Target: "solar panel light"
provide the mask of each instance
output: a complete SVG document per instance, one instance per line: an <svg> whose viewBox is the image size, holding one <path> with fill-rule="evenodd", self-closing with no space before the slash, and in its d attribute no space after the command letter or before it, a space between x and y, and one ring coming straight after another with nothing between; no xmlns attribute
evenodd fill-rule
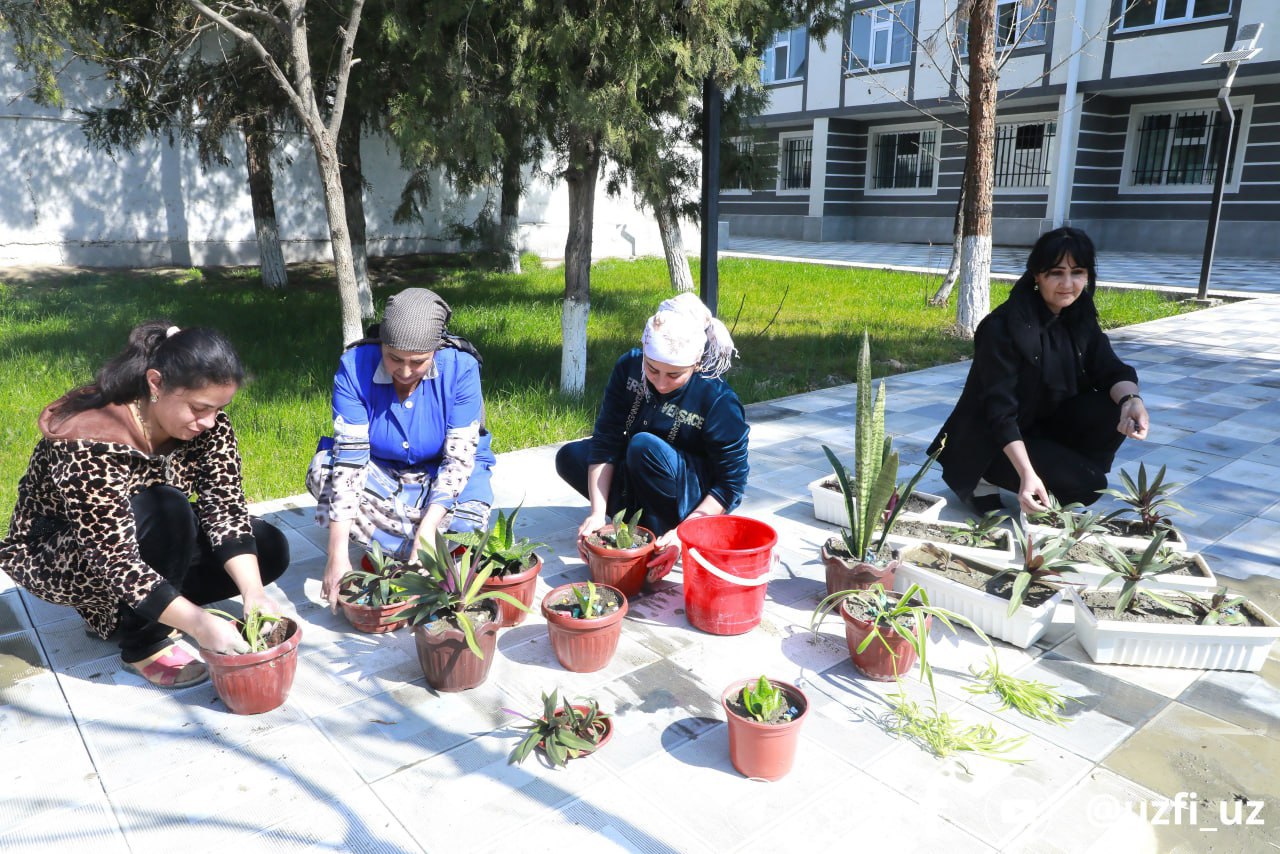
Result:
<svg viewBox="0 0 1280 854"><path fill-rule="evenodd" d="M1262 49L1256 46L1263 26L1261 23L1251 23L1242 27L1231 49L1213 54L1201 63L1207 65L1211 64L1234 63L1248 61L1255 57Z"/></svg>

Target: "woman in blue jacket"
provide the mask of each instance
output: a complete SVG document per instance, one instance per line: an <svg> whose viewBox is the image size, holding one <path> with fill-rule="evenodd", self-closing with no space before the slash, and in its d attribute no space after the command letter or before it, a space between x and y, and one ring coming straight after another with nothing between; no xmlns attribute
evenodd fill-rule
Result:
<svg viewBox="0 0 1280 854"><path fill-rule="evenodd" d="M742 501L748 474L748 427L739 397L722 378L736 352L727 328L692 293L665 300L646 324L640 347L620 357L607 384L592 437L561 447L555 460L559 475L590 501L590 512L579 528L580 538L599 529L619 510L642 511L640 523L656 532L660 551L651 565L651 577L659 577L671 568L678 553L675 528L683 519L732 512Z"/></svg>
<svg viewBox="0 0 1280 854"><path fill-rule="evenodd" d="M443 299L429 289L411 288L389 298L383 322L371 338L350 346L340 359L333 390L334 435L314 457L307 475L308 490L318 499L316 523L329 529L328 552L321 596L335 608L340 579L351 569L347 546L348 538L368 549L376 541L387 555L410 561L416 554L416 542L438 529L466 531L485 527L493 497L489 474L496 461L485 426L478 354L466 340L449 335L445 326L452 312Z"/></svg>

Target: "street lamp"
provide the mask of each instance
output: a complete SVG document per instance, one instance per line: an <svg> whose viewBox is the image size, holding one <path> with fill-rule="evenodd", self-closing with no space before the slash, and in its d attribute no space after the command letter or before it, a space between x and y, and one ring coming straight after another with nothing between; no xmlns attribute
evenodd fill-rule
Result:
<svg viewBox="0 0 1280 854"><path fill-rule="evenodd" d="M1256 46L1263 26L1260 22L1242 26L1231 50L1215 53L1203 61L1203 65L1227 64L1227 76L1218 93L1217 99L1220 115L1225 125L1225 141L1221 148L1215 180L1213 198L1207 230L1197 295L1197 300L1207 300L1207 293L1216 242L1217 232L1224 192L1225 178L1234 141L1235 119L1229 96L1231 87L1239 64L1253 59L1262 50Z"/></svg>

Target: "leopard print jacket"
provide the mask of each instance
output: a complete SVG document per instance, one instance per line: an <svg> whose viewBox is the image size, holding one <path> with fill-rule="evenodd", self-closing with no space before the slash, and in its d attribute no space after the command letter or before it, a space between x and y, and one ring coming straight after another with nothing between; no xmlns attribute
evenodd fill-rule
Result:
<svg viewBox="0 0 1280 854"><path fill-rule="evenodd" d="M0 570L42 600L74 607L97 633L106 638L117 625L119 604L138 605L165 579L141 560L129 498L154 485L167 484L196 497L194 511L214 550L240 551L235 542L252 543L252 530L241 481L241 462L230 420L220 412L213 427L167 454L149 455L131 445L113 441L42 439L34 449L27 472L19 482L18 498L7 539L0 540Z"/></svg>

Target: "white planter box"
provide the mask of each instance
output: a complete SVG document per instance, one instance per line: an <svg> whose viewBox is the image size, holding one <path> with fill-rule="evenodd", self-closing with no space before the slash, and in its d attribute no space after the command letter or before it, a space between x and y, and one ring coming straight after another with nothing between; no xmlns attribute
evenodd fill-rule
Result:
<svg viewBox="0 0 1280 854"><path fill-rule="evenodd" d="M1061 590L1035 608L1023 605L1012 616L1008 615L1009 601L915 566L904 560L895 574L895 590L904 593L911 584L918 584L928 593L930 604L948 609L969 619L986 634L1024 649L1030 646L1043 635L1053 621L1054 611L1064 595Z"/></svg>
<svg viewBox="0 0 1280 854"><path fill-rule="evenodd" d="M1106 534L1097 537L1114 545L1118 548L1127 548L1141 550L1145 549L1150 543L1150 538L1121 536ZM1022 528L1028 535L1037 537L1061 533L1061 529L1050 526L1029 522L1024 511L1020 511L1020 524ZM1176 536L1165 538L1163 545L1174 551L1186 553L1190 548L1180 532L1176 532Z"/></svg>
<svg viewBox="0 0 1280 854"><path fill-rule="evenodd" d="M932 542L957 556L970 558L1002 569L1013 561L1015 555L1014 538L1009 530L1003 528L1007 549L991 549L952 544L947 542L929 540L901 534L896 531L888 536L887 542L896 548L903 549L924 542ZM966 525L962 523L936 520L925 520L917 519L940 527L961 530L965 529Z"/></svg>
<svg viewBox="0 0 1280 854"><path fill-rule="evenodd" d="M1095 663L1221 670L1242 670L1256 672L1262 668L1276 638L1280 637L1280 624L1256 607L1251 607L1252 612L1264 621L1266 625L1241 627L1125 622L1097 617L1073 590L1068 590L1076 611L1075 625L1080 644Z"/></svg>
<svg viewBox="0 0 1280 854"><path fill-rule="evenodd" d="M1167 574L1154 577L1143 585L1157 591L1181 591L1209 595L1218 588L1219 582L1201 555L1197 554L1188 555L1203 572L1204 576ZM1099 584L1110 572L1106 568L1090 563L1073 563L1077 573L1064 575L1064 579L1069 582L1081 582L1087 587L1096 589L1119 590L1123 582L1117 578L1100 589Z"/></svg>
<svg viewBox="0 0 1280 854"><path fill-rule="evenodd" d="M827 488L824 484L836 485L834 474L810 482L808 486L817 520L844 527L849 525L842 495L838 489ZM916 490L913 496L933 502L932 506L922 513L914 513L904 510L899 518L905 519L936 520L947 503L946 498Z"/></svg>

